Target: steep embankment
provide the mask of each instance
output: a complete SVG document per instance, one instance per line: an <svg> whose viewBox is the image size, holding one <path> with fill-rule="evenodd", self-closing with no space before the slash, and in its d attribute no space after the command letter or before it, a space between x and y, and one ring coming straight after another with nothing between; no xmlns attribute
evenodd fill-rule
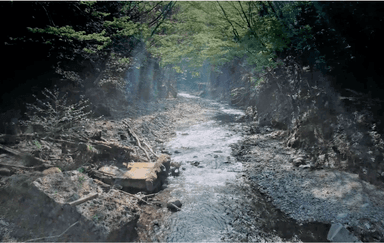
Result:
<svg viewBox="0 0 384 243"><path fill-rule="evenodd" d="M305 150L308 154L308 160L301 162L315 168L337 168L358 174L363 179L373 184L382 186L384 166L383 160L384 144L376 128L376 124L381 122L377 119L374 108L380 107L379 101L370 99L355 91L349 89L349 97L343 97L330 86L329 78L324 76L319 72L310 73L300 69L292 68L281 68L274 71L267 76L266 82L261 85L258 90L255 109L257 113L256 120L260 126L267 125L283 129L288 129L289 135L285 141L287 146Z"/></svg>
<svg viewBox="0 0 384 243"><path fill-rule="evenodd" d="M31 239L38 241L131 241L148 229L144 225L148 225L148 215L156 218L158 207L150 202L145 206L147 198L142 194L129 194L115 187L114 180L111 185L105 184L93 176L89 169L98 168L104 165L116 165L116 163L148 160L147 155L155 162L156 158L146 146L147 154L138 145L138 139L147 144L159 155L164 149L164 143L174 135L175 123L187 115L195 115L200 112L199 105L183 102L177 99L169 99L156 102L147 102L136 106L126 107L130 114L129 119L114 119L90 120L59 134L54 138L48 137L41 127L33 133L1 136L0 165L0 240L7 241L23 241ZM95 199L86 201L78 205L66 205L71 202L86 198L95 193L99 196ZM33 162L44 163L33 166L26 164ZM167 210L165 201L162 209ZM24 157L17 154L30 154ZM54 167L47 170L43 170L47 167ZM136 136L131 135L134 130ZM26 158L33 158L29 162Z"/></svg>
<svg viewBox="0 0 384 243"><path fill-rule="evenodd" d="M365 95L353 90L345 90L349 97L344 97L332 87L330 79L319 72L311 72L307 69L292 63L284 67L280 67L269 72L257 88L254 107L248 107L248 116L251 121L250 131L253 135L248 136L235 148L234 152L247 168L248 181L271 199L274 205L300 222L317 222L329 223L338 222L349 228L363 241L372 241L383 240L384 225L381 202L383 199L384 163L383 159L384 145L376 125L380 122L374 110L380 108L380 101L371 99ZM232 97L237 100L242 97Z"/></svg>

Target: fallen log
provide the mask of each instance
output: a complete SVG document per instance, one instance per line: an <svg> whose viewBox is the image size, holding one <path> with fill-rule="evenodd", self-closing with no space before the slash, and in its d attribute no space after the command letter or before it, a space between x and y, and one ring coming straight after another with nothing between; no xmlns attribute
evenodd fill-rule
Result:
<svg viewBox="0 0 384 243"><path fill-rule="evenodd" d="M21 154L19 151L15 150L0 144L0 148L16 156L20 156Z"/></svg>
<svg viewBox="0 0 384 243"><path fill-rule="evenodd" d="M98 193L93 193L95 194L92 194L88 196L77 200L69 203L67 203L71 206L75 206L83 203L87 201L98 197Z"/></svg>
<svg viewBox="0 0 384 243"><path fill-rule="evenodd" d="M18 157L24 160L26 164L31 165L37 165L48 164L48 162L42 159L38 158L35 157L30 154L16 150L10 148L0 144L0 149L2 149L12 154L13 155ZM25 168L29 168L31 167L27 167Z"/></svg>
<svg viewBox="0 0 384 243"><path fill-rule="evenodd" d="M137 199L147 204L153 204L149 202L144 200L140 197L136 195L126 192L117 188L113 188L112 190L116 190L124 194L128 195Z"/></svg>
<svg viewBox="0 0 384 243"><path fill-rule="evenodd" d="M52 167L54 166L49 166L44 164L42 165L35 166L29 167L18 165L13 165L5 163L0 163L1 166L10 167L18 168L23 169L44 169L42 168L47 169Z"/></svg>

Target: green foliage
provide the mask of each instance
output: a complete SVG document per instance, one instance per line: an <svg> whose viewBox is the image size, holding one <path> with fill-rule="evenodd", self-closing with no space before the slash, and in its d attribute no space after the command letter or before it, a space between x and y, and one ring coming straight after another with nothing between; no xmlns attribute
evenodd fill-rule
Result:
<svg viewBox="0 0 384 243"><path fill-rule="evenodd" d="M37 148L40 149L41 149L42 145L38 142L40 141L35 140L33 141Z"/></svg>
<svg viewBox="0 0 384 243"><path fill-rule="evenodd" d="M76 39L80 41L96 41L102 43L102 45L98 45L96 46L98 50L100 50L104 48L110 44L111 42L111 38L107 36L106 36L106 32L105 28L101 33L98 33L86 34L85 31L75 31L72 26L55 27L49 26L44 29L38 28L34 28L28 27L28 30L34 33L49 34L70 39Z"/></svg>
<svg viewBox="0 0 384 243"><path fill-rule="evenodd" d="M78 179L80 185L82 185L85 180L85 176L83 175L81 176L79 176Z"/></svg>
<svg viewBox="0 0 384 243"><path fill-rule="evenodd" d="M263 83L264 82L264 78L262 77L261 77L256 80L251 80L251 82L255 87Z"/></svg>
<svg viewBox="0 0 384 243"><path fill-rule="evenodd" d="M94 54L97 52L95 51L87 48L83 48L83 52L84 51L90 54Z"/></svg>
<svg viewBox="0 0 384 243"><path fill-rule="evenodd" d="M77 170L81 173L83 173L84 172L84 168L80 168Z"/></svg>
<svg viewBox="0 0 384 243"><path fill-rule="evenodd" d="M94 149L91 145L87 145L87 147L89 151L93 151ZM81 167L81 169L82 169L82 168Z"/></svg>
<svg viewBox="0 0 384 243"><path fill-rule="evenodd" d="M90 7L94 5L97 1L80 1L80 3L86 5Z"/></svg>
<svg viewBox="0 0 384 243"><path fill-rule="evenodd" d="M96 214L93 216L93 220L97 222L100 220L100 216Z"/></svg>
<svg viewBox="0 0 384 243"><path fill-rule="evenodd" d="M65 53L65 58L73 60L73 55L79 54L94 59L103 55L104 52L117 51L121 53L125 56L130 53L137 42L141 42L146 43L159 28L163 23L166 17L170 12L174 3L170 2L119 2L113 3L92 1L80 1L80 2L64 4L48 3L39 3L40 9L43 8L47 14L48 21L39 23L31 22L31 26L27 28L27 35L33 37L26 40L35 43L42 43L53 46L49 51L59 56L58 60L63 58L62 54ZM62 13L57 12L62 7L70 14L78 15L79 19L85 20L82 24L75 20L62 20ZM22 36L16 41L23 42L27 41L20 39L26 37ZM49 13L50 9L57 11L53 13ZM125 59L121 61L127 63L129 59ZM56 19L61 17L60 21Z"/></svg>
<svg viewBox="0 0 384 243"><path fill-rule="evenodd" d="M121 64L129 64L130 63L130 59L128 58L122 58L117 61Z"/></svg>
<svg viewBox="0 0 384 243"><path fill-rule="evenodd" d="M97 11L93 11L92 14L92 16L99 17L106 17L110 15L110 13L106 13Z"/></svg>
<svg viewBox="0 0 384 243"><path fill-rule="evenodd" d="M266 15L262 16L259 14L265 3L259 2L179 2L176 6L178 13L169 20L163 24L160 33L154 36L156 43L150 50L154 56L160 58L163 66L172 64L175 65L175 70L179 72L187 67L195 71L202 67L205 62L215 65L223 65L231 61L236 58L246 58L249 65L255 65L260 70L265 67L270 67L274 64L276 56L275 52L280 51L287 47L288 37L283 29L283 24L274 16Z"/></svg>
<svg viewBox="0 0 384 243"><path fill-rule="evenodd" d="M129 16L123 16L125 17L117 18L113 18L113 21L105 21L104 24L105 27L110 27L117 30L115 36L122 36L126 37L128 36L132 36L142 33L140 32L144 29L143 26L138 23L134 23L134 22L129 20Z"/></svg>

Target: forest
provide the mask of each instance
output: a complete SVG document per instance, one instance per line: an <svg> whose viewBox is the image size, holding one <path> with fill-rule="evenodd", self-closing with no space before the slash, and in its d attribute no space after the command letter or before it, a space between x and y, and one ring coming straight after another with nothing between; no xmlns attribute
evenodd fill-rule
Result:
<svg viewBox="0 0 384 243"><path fill-rule="evenodd" d="M150 60L156 65L174 70L176 75L190 78L207 76L211 70L219 73L233 63L239 63L252 73L254 82L268 69L280 64L288 57L300 65L316 69L335 77L335 87L365 90L373 97L380 97L378 90L382 88L378 81L380 48L376 48L379 44L379 32L382 20L380 13L383 4L356 2L342 3L330 2L142 2L78 2L32 2L28 3L14 2L2 2L2 19L5 22L13 18L12 25L5 26L1 44L6 61L2 80L11 84L6 92L19 90L18 83L26 83L27 87L37 86L44 87L54 80L64 79L68 83L85 85L89 73L99 81L108 79L98 76L103 72L123 70L134 65L135 61L145 66L145 62ZM108 61L113 64L110 68L106 67ZM122 85L128 85L126 81L122 81Z"/></svg>
<svg viewBox="0 0 384 243"><path fill-rule="evenodd" d="M189 237L181 238L169 228L152 234L154 218L172 217L153 210L160 201L172 212L183 213L179 200L165 202L168 194L159 192L165 177L183 175L187 158L176 160L183 149L166 145L181 136L188 137L193 126L199 123L208 135L215 129L221 129L221 123L205 129L203 120L229 122L233 128L224 131L242 138L231 146L231 154L225 154L227 143L206 153L229 167L236 161L243 164L247 180L258 192L245 192L262 200L270 221L282 220L293 227L282 232L277 223L260 233L240 232L245 227L242 223L232 224L240 233L228 236L227 241L296 240L295 233L300 240L319 241L336 239L337 233L327 238L306 238L315 228L320 230L314 235L323 235L336 227L338 232L344 227L362 241L382 241L384 237L384 223L378 202L384 185L383 98L381 35L384 6L383 2L285 1L9 1L0 3L0 17L3 24L0 46L3 58L0 118L0 194L9 199L0 201L0 239L23 241L27 240L108 241L191 241ZM59 182L76 176L81 187L87 177L104 182L91 190L100 197L92 200L123 199L128 195L135 200L135 207L128 206L130 216L124 216L126 231L117 234L116 218L104 218L110 226L93 235L92 225L72 221L71 217L87 217L93 213L87 202L75 210L63 209L68 215L47 237L46 231L28 226L22 231L3 226L17 221L19 214L8 215L5 210L10 207L19 208L33 198L56 213L57 207L40 194L45 185L39 178L48 178L51 173L60 175ZM335 219L328 215L312 217L305 205L296 212L286 204L295 194L297 184L281 192L271 185L280 180L290 180L275 176L271 183L264 174L280 170L282 174L308 179L311 183L324 176L324 187L331 180L328 170L346 175L344 184L351 186L358 179L365 197L373 190L375 197L360 201L368 213L362 216L344 216L352 209L335 207ZM100 172L102 166L112 166L111 161L127 168L134 162L154 163L154 178L162 178L158 185L143 186L156 197L141 194L114 183L108 176L112 170ZM56 195L53 188L48 197L75 203L90 192ZM192 171L210 167L194 157L187 161ZM111 217L121 218L119 209L111 209ZM25 209L25 215L30 215L37 207ZM93 214L93 222L100 222L100 214ZM286 173L284 164L287 160L292 168ZM81 236L80 230L90 233L89 239ZM276 216L275 206L286 216ZM332 200L319 197L326 206ZM232 114L223 112L232 108L238 111ZM7 216L14 220L1 224ZM149 216L139 213L142 206ZM32 216L25 216L26 222L32 222ZM228 104L225 109L215 101ZM66 236L63 232L70 229L74 231ZM100 188L110 188L103 195ZM160 174L165 164L166 175ZM160 232L169 232L168 239ZM194 151L196 157L204 152ZM244 185L240 191L250 190ZM20 205L12 204L17 199ZM335 226L336 221L344 226Z"/></svg>

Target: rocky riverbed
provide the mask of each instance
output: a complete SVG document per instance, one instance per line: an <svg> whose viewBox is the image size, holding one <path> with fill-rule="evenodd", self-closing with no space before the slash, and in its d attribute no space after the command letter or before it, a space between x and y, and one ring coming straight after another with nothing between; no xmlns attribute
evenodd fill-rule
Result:
<svg viewBox="0 0 384 243"><path fill-rule="evenodd" d="M150 239L157 241L294 241L326 241L331 225L339 223L347 229L351 237L355 236L362 241L383 241L383 209L380 203L383 197L382 190L358 178L358 175L329 168L325 169L313 168L310 160L304 151L286 146L287 132L269 127L259 127L244 116L223 104L201 99L201 104L205 104L205 119L199 118L201 122L194 126L184 126L180 124L176 128L176 136L167 146L174 160L184 164L180 177L169 180L169 186L162 192L181 199L183 205L182 210L166 217L164 223L157 221ZM197 97L190 97L191 101Z"/></svg>
<svg viewBox="0 0 384 243"><path fill-rule="evenodd" d="M363 241L383 241L384 223L383 205L384 193L381 189L360 179L358 175L330 168L318 169L312 168L310 159L303 151L286 147L285 142L287 135L285 131L273 129L269 127L251 127L252 134L248 135L239 143L233 146L233 153L238 160L242 161L245 167L245 178L247 182L261 193L280 210L301 225L316 222L326 224L332 224L339 223L351 231Z"/></svg>
<svg viewBox="0 0 384 243"><path fill-rule="evenodd" d="M319 241L325 241L330 225L316 222L301 224L290 218L273 205L269 197L259 191L247 178L247 165L238 160L238 156L231 147L236 147L249 132L249 124L244 121L244 111L234 109L224 103L185 95L192 102L200 102L204 111L198 116L190 117L201 122L191 126L181 121L176 127L176 137L166 144L169 151L173 153L172 159L181 165L180 175L174 178L170 178L168 186L159 195L165 194L180 199L183 204L181 210L165 217L163 222L156 220L152 229L147 232L148 238L153 241L187 242L192 241Z"/></svg>
<svg viewBox="0 0 384 243"><path fill-rule="evenodd" d="M287 147L286 142L288 136L286 131L257 126L242 110L236 109L224 103L181 93L178 98L146 104L131 110L130 120L123 116L119 119L95 121L78 132L82 137L88 137L89 146L76 155L69 144L63 151L63 140L52 141L36 138L43 146L35 156L49 155L57 160L62 159L68 163L68 170L51 168L48 172L35 171L23 164L25 159L3 151L0 157L2 164L17 165L2 168L0 184L0 233L2 241L23 241L27 240L50 241L75 240L88 241L168 241L172 242L189 241L295 241L327 241L327 235L332 224L339 223L362 241L383 241L384 221L382 202L384 198L382 190L359 179L357 175L328 168L324 169L313 168L307 155L299 149ZM123 161L154 161L160 153L172 155L171 170L168 179L162 186L160 191L147 195L143 193L126 193L116 185L107 185L94 178L85 170L90 166L115 165ZM34 152L36 146L27 139L17 138L13 144L7 144L11 151L22 150ZM61 204L75 201L98 192L98 197L70 208ZM155 152L146 155L130 132L133 132ZM44 227L36 227L34 222L40 222ZM84 159L87 165L77 164ZM106 146L110 149L100 150ZM125 150L129 155L123 156Z"/></svg>

